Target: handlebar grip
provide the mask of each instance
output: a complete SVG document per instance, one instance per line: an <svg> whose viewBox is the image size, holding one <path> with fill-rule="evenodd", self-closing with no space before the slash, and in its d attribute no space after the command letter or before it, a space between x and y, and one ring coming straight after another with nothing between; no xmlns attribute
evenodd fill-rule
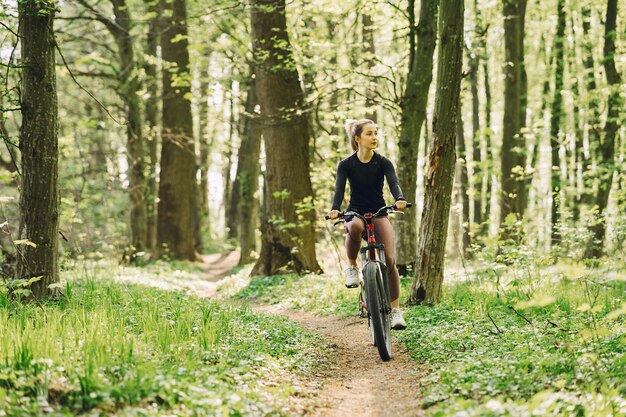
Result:
<svg viewBox="0 0 626 417"><path fill-rule="evenodd" d="M413 206L413 203L407 203L406 207L408 208Z"/></svg>
<svg viewBox="0 0 626 417"><path fill-rule="evenodd" d="M330 220L330 216L327 215L323 218L325 218L325 220Z"/></svg>

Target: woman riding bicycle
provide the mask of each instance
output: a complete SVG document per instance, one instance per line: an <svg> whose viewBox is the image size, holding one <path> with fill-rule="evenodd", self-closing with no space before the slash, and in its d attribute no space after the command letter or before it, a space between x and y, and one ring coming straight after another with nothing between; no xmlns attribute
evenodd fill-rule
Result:
<svg viewBox="0 0 626 417"><path fill-rule="evenodd" d="M402 194L392 161L373 151L378 148L378 127L372 120L366 119L355 120L350 119L345 122L345 130L349 137L354 153L340 162L337 169L336 184L331 210L327 215L332 219L338 218L345 191L346 179L350 184L350 200L347 210L356 212L362 215L366 213L374 213L380 208L386 205L383 196L383 186L385 177L395 200L397 209L401 210L406 207L406 202ZM378 242L383 243L388 274L392 308L391 317L391 327L397 330L406 329L406 324L399 308L400 282L399 274L395 264L393 228L387 215L373 220ZM346 236L345 243L349 265L345 271L345 284L349 289L358 287L360 280L356 264L362 235L365 229L365 223L360 219L355 217L345 223Z"/></svg>

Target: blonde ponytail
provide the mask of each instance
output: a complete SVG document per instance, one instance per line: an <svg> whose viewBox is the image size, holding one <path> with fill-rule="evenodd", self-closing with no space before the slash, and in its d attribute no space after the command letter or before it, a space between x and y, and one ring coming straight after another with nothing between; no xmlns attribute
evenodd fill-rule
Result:
<svg viewBox="0 0 626 417"><path fill-rule="evenodd" d="M355 139L358 135L360 137L364 125L369 124L376 124L372 120L368 119L362 119L358 120L352 119L347 119L344 124L344 126L347 136L349 137L352 148L355 152L358 151L358 144Z"/></svg>

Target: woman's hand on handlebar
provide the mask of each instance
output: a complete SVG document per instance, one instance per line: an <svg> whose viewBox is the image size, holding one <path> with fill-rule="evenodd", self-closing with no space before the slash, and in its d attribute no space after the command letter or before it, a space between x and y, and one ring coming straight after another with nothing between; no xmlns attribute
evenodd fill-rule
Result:
<svg viewBox="0 0 626 417"><path fill-rule="evenodd" d="M332 220L336 219L340 216L340 212L337 210L331 210L330 212L329 210L327 217Z"/></svg>
<svg viewBox="0 0 626 417"><path fill-rule="evenodd" d="M397 200L395 203L395 208L399 210L402 210L407 207L407 202L404 200Z"/></svg>

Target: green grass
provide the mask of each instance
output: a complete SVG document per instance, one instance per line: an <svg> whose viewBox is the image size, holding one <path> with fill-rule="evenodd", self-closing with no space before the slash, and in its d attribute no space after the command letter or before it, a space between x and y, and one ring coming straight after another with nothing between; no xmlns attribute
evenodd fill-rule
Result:
<svg viewBox="0 0 626 417"><path fill-rule="evenodd" d="M236 299L244 299L256 302L273 304L284 303L294 308L307 310L326 315L336 315L344 317L356 315L358 311L358 291L346 289L343 283L343 278L332 275L316 275L312 274L301 276L290 274L288 275L264 276L257 276L246 282L248 285L236 287L232 297Z"/></svg>
<svg viewBox="0 0 626 417"><path fill-rule="evenodd" d="M626 415L626 282L621 272L588 269L578 265L560 264L555 266L527 265L522 267L474 268L462 273L451 271L447 274L466 278L444 285L444 299L439 305L405 307L408 330L394 333L425 374L421 377L423 405L429 416L528 416L532 415L589 416ZM272 303L284 303L320 314L353 315L357 313L356 292L344 289L341 280L333 276L284 276L254 277L247 285L240 285L234 296ZM403 280L403 299L410 292L410 280Z"/></svg>
<svg viewBox="0 0 626 417"><path fill-rule="evenodd" d="M89 279L65 284L66 298L40 306L12 301L4 293L0 295L0 416L73 415L89 412L130 416L185 415L289 415L288 395L295 389L290 381L312 372L323 362L324 342L317 336L306 332L288 320L279 317L253 313L246 305L210 301L175 291L168 291L99 279Z"/></svg>

